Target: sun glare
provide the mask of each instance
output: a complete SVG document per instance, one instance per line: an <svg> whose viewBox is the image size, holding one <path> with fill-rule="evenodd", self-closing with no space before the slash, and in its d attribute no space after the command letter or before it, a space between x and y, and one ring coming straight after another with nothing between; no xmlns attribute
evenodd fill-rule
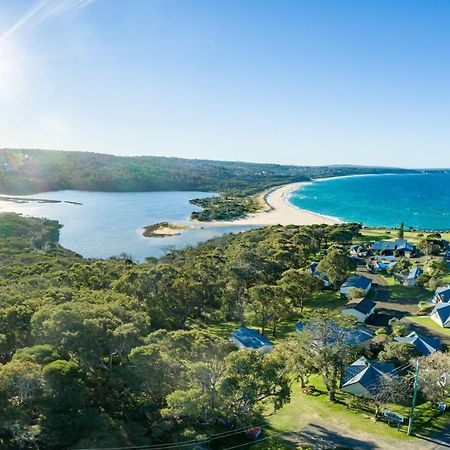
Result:
<svg viewBox="0 0 450 450"><path fill-rule="evenodd" d="M12 95L15 89L18 75L17 64L15 63L16 59L12 51L11 46L5 44L0 41L0 97L6 97Z"/></svg>

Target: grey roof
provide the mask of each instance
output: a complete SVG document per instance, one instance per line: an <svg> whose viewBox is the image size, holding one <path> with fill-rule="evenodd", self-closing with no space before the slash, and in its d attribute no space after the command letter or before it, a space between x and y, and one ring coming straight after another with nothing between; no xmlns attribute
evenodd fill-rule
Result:
<svg viewBox="0 0 450 450"><path fill-rule="evenodd" d="M343 288L347 288L345 287L351 288L364 289L364 290L371 285L372 281L371 279L360 275L356 275L351 277L340 287Z"/></svg>
<svg viewBox="0 0 450 450"><path fill-rule="evenodd" d="M450 322L450 303L446 303L440 302L438 303L437 303L434 309L431 314L436 314L439 318L442 324L445 325Z"/></svg>
<svg viewBox="0 0 450 450"><path fill-rule="evenodd" d="M436 351L440 350L442 347L441 343L439 339L420 335L415 332L411 332L410 334L404 337L395 337L395 340L400 343L408 343L415 346L416 348L422 355L427 356Z"/></svg>
<svg viewBox="0 0 450 450"><path fill-rule="evenodd" d="M395 368L394 364L390 363L369 362L365 357L362 357L345 368L343 376L341 380L341 389L345 390L346 387L357 383L364 387L371 395L375 395L378 391L381 378L383 375L393 371Z"/></svg>
<svg viewBox="0 0 450 450"><path fill-rule="evenodd" d="M342 309L353 309L360 312L364 314L369 314L376 305L372 300L367 297L364 298L358 301L354 301L348 302L344 308Z"/></svg>
<svg viewBox="0 0 450 450"><path fill-rule="evenodd" d="M236 339L243 344L242 345L248 348L254 349L258 349L265 346L273 346L273 343L267 338L262 335L256 331L245 327L241 327L230 335Z"/></svg>

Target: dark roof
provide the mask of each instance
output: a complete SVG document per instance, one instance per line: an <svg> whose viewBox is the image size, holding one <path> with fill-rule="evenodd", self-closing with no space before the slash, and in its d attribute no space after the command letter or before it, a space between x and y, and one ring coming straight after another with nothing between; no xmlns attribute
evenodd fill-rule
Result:
<svg viewBox="0 0 450 450"><path fill-rule="evenodd" d="M340 287L348 287L353 288L364 289L364 290L371 285L372 281L371 279L361 275L356 275L351 277Z"/></svg>
<svg viewBox="0 0 450 450"><path fill-rule="evenodd" d="M446 303L440 302L441 303L437 303L433 311L432 310L432 314L436 313L439 317L443 325L450 321L450 303Z"/></svg>
<svg viewBox="0 0 450 450"><path fill-rule="evenodd" d="M230 335L240 342L247 348L258 349L264 346L273 346L273 343L268 339L256 331L245 327L241 327Z"/></svg>
<svg viewBox="0 0 450 450"><path fill-rule="evenodd" d="M436 338L420 335L415 332L411 332L410 334L404 337L396 337L395 340L401 343L408 343L414 345L416 348L422 355L427 356L436 351L440 350L442 347L440 340Z"/></svg>
<svg viewBox="0 0 450 450"><path fill-rule="evenodd" d="M348 302L344 308L342 309L353 309L360 312L364 314L368 314L376 305L372 300L367 297L364 298L358 301L354 301Z"/></svg>
<svg viewBox="0 0 450 450"><path fill-rule="evenodd" d="M438 287L435 292L435 296L439 295L439 298L441 302L450 302L450 287L446 286L448 287Z"/></svg>
<svg viewBox="0 0 450 450"><path fill-rule="evenodd" d="M380 241L376 242L372 245L372 249L376 251L380 251L385 250L389 251L402 250L412 251L414 249L414 245L407 241L408 240L404 240L398 239L400 240L390 241Z"/></svg>
<svg viewBox="0 0 450 450"><path fill-rule="evenodd" d="M336 326L335 328L336 332L343 333L343 338L345 342L349 345L356 345L360 343L364 342L374 337L372 331L366 328L350 329L344 329ZM307 324L297 323L295 326L296 331L303 331L303 330ZM333 344L333 338L330 338L330 344Z"/></svg>
<svg viewBox="0 0 450 450"><path fill-rule="evenodd" d="M386 363L372 362L363 357L361 358L345 368L343 376L341 380L341 389L345 388L346 386L358 383L366 389L370 394L375 395L379 388L379 383L383 375L393 371L395 368L394 364L390 363Z"/></svg>

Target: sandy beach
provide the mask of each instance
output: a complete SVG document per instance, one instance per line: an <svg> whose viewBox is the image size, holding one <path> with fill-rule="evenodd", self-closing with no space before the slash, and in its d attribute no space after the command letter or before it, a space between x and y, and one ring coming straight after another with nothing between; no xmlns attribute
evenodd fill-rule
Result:
<svg viewBox="0 0 450 450"><path fill-rule="evenodd" d="M256 213L250 214L244 218L231 221L217 221L203 223L208 226L235 226L250 225L286 225L290 224L299 225L326 224L330 224L341 223L336 219L329 218L304 210L300 209L290 204L287 199L290 193L306 183L293 183L270 189L261 194L260 198L262 205L261 210Z"/></svg>

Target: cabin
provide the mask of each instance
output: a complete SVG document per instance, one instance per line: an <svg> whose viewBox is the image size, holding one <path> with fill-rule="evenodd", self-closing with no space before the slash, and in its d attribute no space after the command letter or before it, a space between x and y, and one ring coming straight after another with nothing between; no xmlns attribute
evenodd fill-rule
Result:
<svg viewBox="0 0 450 450"><path fill-rule="evenodd" d="M341 312L343 314L351 315L355 317L357 321L363 323L374 313L376 305L374 301L366 297L359 299L348 302Z"/></svg>
<svg viewBox="0 0 450 450"><path fill-rule="evenodd" d="M362 345L366 344L374 337L374 333L370 329L362 327L355 329L348 329L335 326L336 333L342 336L345 343L352 346L362 344ZM295 330L298 332L304 331L303 330L307 324L297 323L295 326ZM333 344L334 339L331 336L328 343Z"/></svg>
<svg viewBox="0 0 450 450"><path fill-rule="evenodd" d="M386 255L395 255L410 257L414 255L415 251L415 246L411 243L404 239L400 239L393 241L382 241L374 242L371 248L374 253L382 253Z"/></svg>
<svg viewBox="0 0 450 450"><path fill-rule="evenodd" d="M362 357L345 368L343 378L342 376L340 387L341 391L357 396L372 399L376 396L379 390L383 376L392 372L396 369L393 363L388 363L372 362L363 357Z"/></svg>
<svg viewBox="0 0 450 450"><path fill-rule="evenodd" d="M359 275L350 277L341 287L340 290L340 294L343 296L348 296L350 289L361 289L367 294L371 287L372 283L372 279Z"/></svg>
<svg viewBox="0 0 450 450"><path fill-rule="evenodd" d="M318 262L312 262L309 267L310 273L314 276L318 278L322 281L324 289L325 288L329 288L331 287L331 283L328 277L324 274L323 274L319 271L317 269Z"/></svg>
<svg viewBox="0 0 450 450"><path fill-rule="evenodd" d="M368 251L366 247L360 244L355 244L357 245L352 245L350 248L350 256L354 257L355 258L362 258L367 257L368 253Z"/></svg>
<svg viewBox="0 0 450 450"><path fill-rule="evenodd" d="M429 317L435 322L439 325L444 328L450 328L450 303L441 302L436 304L436 305Z"/></svg>
<svg viewBox="0 0 450 450"><path fill-rule="evenodd" d="M241 327L234 332L230 334L230 339L237 348L241 350L244 349L250 349L259 351L264 354L269 352L273 349L274 345L270 340L261 334L254 330L245 327Z"/></svg>
<svg viewBox="0 0 450 450"><path fill-rule="evenodd" d="M423 356L427 356L437 351L441 350L442 346L439 339L421 335L415 332L411 332L410 334L404 337L394 337L395 341L402 343L407 343L413 345Z"/></svg>
<svg viewBox="0 0 450 450"><path fill-rule="evenodd" d="M435 292L433 297L432 300L433 303L441 303L439 302L445 303L449 303L450 301L450 287L448 286L446 287L438 287Z"/></svg>
<svg viewBox="0 0 450 450"><path fill-rule="evenodd" d="M405 286L412 287L416 286L417 280L419 276L423 274L423 270L420 268L416 267L411 269L410 270L406 277L404 282Z"/></svg>

